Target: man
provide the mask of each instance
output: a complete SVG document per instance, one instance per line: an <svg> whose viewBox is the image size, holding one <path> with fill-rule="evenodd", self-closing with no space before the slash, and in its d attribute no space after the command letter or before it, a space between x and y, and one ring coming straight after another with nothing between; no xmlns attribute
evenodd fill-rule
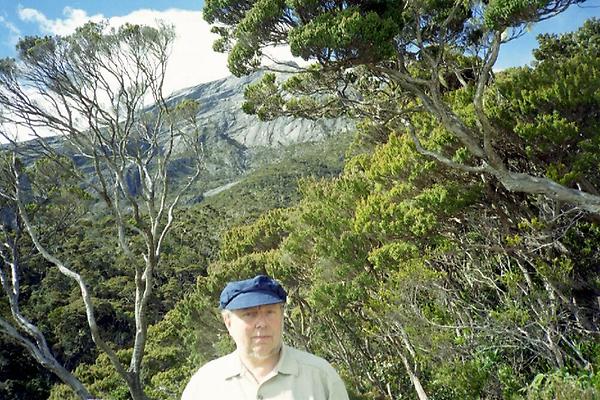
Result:
<svg viewBox="0 0 600 400"><path fill-rule="evenodd" d="M194 374L184 390L181 400L325 400L349 400L343 381L327 361L314 355L284 345L282 341L284 306L287 296L285 291L277 281L262 274L251 279L231 282L227 284L220 296L220 307L225 325L236 345L236 351L206 364Z"/></svg>

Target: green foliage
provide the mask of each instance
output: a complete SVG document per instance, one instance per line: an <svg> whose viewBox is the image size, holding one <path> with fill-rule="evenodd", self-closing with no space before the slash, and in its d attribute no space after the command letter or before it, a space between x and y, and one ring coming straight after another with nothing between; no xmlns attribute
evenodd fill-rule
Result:
<svg viewBox="0 0 600 400"><path fill-rule="evenodd" d="M338 175L343 168L344 156L344 149L350 139L350 134L342 133L337 136L329 138L320 143L307 143L288 146L282 149L258 149L255 158L255 164L249 173L243 176L240 182L226 191L204 199L205 203L225 213L237 224L252 220L259 216L264 210L285 207L295 203L300 199L298 184L301 178L307 176L322 177Z"/></svg>
<svg viewBox="0 0 600 400"><path fill-rule="evenodd" d="M276 79L275 74L267 73L263 77L259 85L251 85L246 88L244 94L246 101L242 107L243 111L249 114L256 114L260 120L265 121L272 119L274 115L270 114L271 110L280 108L283 102L283 100L277 92L277 88L274 83ZM263 99L263 101L258 108L256 104L252 99L256 99Z"/></svg>
<svg viewBox="0 0 600 400"><path fill-rule="evenodd" d="M544 400L565 400L570 399L593 400L600 399L600 386L596 377L592 374L581 373L580 375L573 375L563 370L559 370L548 374L537 374L533 380L527 388L526 393L527 399Z"/></svg>
<svg viewBox="0 0 600 400"><path fill-rule="evenodd" d="M567 186L579 185L589 188L589 182L597 181L598 147L598 120L595 116L599 105L598 89L600 85L600 65L594 53L594 32L600 24L595 20L589 20L579 32L559 37L540 37L541 47L536 54L539 58L534 69L528 67L513 69L499 76L493 91L490 95L491 113L505 131L513 130L520 147L521 157L525 157L543 168L547 177ZM551 52L563 47L564 52L556 53ZM506 151L515 152L514 148Z"/></svg>
<svg viewBox="0 0 600 400"><path fill-rule="evenodd" d="M266 73L260 81L250 84L245 90L244 95L245 101L242 107L244 112L255 115L260 119L264 121L272 120L282 116L291 116L309 119L326 118L333 118L348 115L351 111L338 97L330 93L331 89L339 86L336 77L329 72L313 64L303 73L293 74L278 82L274 74ZM351 72L347 77L348 83L357 79Z"/></svg>
<svg viewBox="0 0 600 400"><path fill-rule="evenodd" d="M502 30L516 23L533 19L537 14L538 10L552 2L545 0L521 0L497 1L491 0L485 10L484 19L486 25L490 28Z"/></svg>
<svg viewBox="0 0 600 400"><path fill-rule="evenodd" d="M222 36L215 44L216 49L229 52L229 68L233 74L245 74L260 65L261 48L282 43L289 44L294 55L324 63L345 65L372 64L389 61L399 54L413 56L416 49L411 44L426 45L428 49L420 48L422 52L435 51L441 38L454 46L463 47L475 44L482 39L483 31L492 30L502 31L508 28L556 14L575 1L516 0L483 2L434 0L414 3L399 0L379 1L351 1L336 3L321 1L263 1L247 2L236 0L207 0L203 10L205 21L218 26L213 31ZM422 27L419 31L412 29L414 23ZM483 17L475 18L479 13Z"/></svg>
<svg viewBox="0 0 600 400"><path fill-rule="evenodd" d="M75 369L75 375L84 383L91 393L99 398L108 398L116 400L126 400L130 399L129 391L123 381L116 373L106 354L100 354L93 365L82 364ZM66 385L61 384L54 386L48 400L76 400L77 398ZM126 363L131 356L131 351L119 351L118 355L122 362Z"/></svg>
<svg viewBox="0 0 600 400"><path fill-rule="evenodd" d="M293 55L307 59L317 56L349 60L358 59L369 62L390 58L394 53L393 39L400 29L397 23L393 18L386 18L373 11L368 11L368 6L355 5L339 11L320 14L305 24L291 31L288 37L289 44ZM399 0L386 5L386 13L391 13L392 8L400 6ZM373 46L376 42L377 46Z"/></svg>
<svg viewBox="0 0 600 400"><path fill-rule="evenodd" d="M262 252L277 248L277 245L281 242L281 238L287 231L285 224L286 222L285 211L279 209L275 209L264 214L252 225L233 228L222 238L220 258L225 261L231 261L248 253L254 251Z"/></svg>
<svg viewBox="0 0 600 400"><path fill-rule="evenodd" d="M144 378L150 396L159 399L176 398L197 366L233 349L216 308L219 293L226 282L266 272L282 281L290 293L286 313L286 342L326 357L337 367L355 398L371 399L415 397L408 371L418 377L430 399L545 399L598 398L598 313L600 230L597 219L547 199L531 199L506 191L495 180L444 167L418 154L404 127L372 118L363 120L341 176L330 176L340 165L339 148L333 146L329 159L296 147L297 155L270 169L254 172L228 191L206 199L211 207L188 209L167 247L163 289L157 291L156 307ZM485 109L500 129L495 145L511 167L541 171L567 184L596 182L598 159L596 104L598 67L596 59L579 51L557 61L551 54L561 41L547 44L537 66L498 73ZM378 35L368 29L392 18L400 27L396 2L357 2L338 10L323 2L298 0L269 4L223 0L207 2L205 19L237 24L259 37L293 11L298 21L311 17L297 32L307 51L358 43L354 53L339 53L337 61L349 61L353 57L387 57L384 47L352 41L353 35ZM80 262L112 274L87 272L94 280L107 282L95 295L106 300L105 314L112 320L131 311L109 302L128 281L121 262L87 236L109 237L105 227L92 225L90 231L56 247L65 252L97 253L98 264L86 258ZM437 119L417 108L411 119L423 147L452 153L456 161L471 162L473 158ZM490 24L513 25L539 16L540 7L551 7L559 2L510 1L484 3ZM80 365L77 374L102 398L120 399L128 396L105 359L100 356L93 365ZM468 2L425 1L410 6L429 13L428 22L446 20L456 12L454 31L463 33L462 21L469 16ZM475 130L472 86L444 93L446 104ZM267 76L263 86L248 90L254 100L270 93L274 105L256 102L248 109L270 119L277 114L272 109L284 105L274 78ZM39 313L52 311L75 330L78 322L76 307L54 293ZM384 84L371 92L382 105L397 107L401 90ZM288 81L287 91L302 90L323 71L316 69L304 77ZM216 227L207 238L201 232L217 217L225 225L236 223L224 233ZM357 70L347 78L365 86L376 86ZM62 387L55 387L51 399L69 398ZM411 98L400 105L412 108L420 104ZM64 324L61 328L77 346L76 338ZM567 48L574 46L573 36L564 37ZM297 110L311 108L320 103L303 103ZM315 32L337 32L323 36L321 44ZM430 38L441 32L428 26ZM60 284L50 273L47 283ZM255 56L252 40L246 49ZM266 194L262 188L278 188Z"/></svg>
<svg viewBox="0 0 600 400"><path fill-rule="evenodd" d="M481 355L471 360L450 360L435 370L435 377L432 383L432 388L435 398L462 399L498 398L495 393L486 393L486 386L491 384L491 379L497 367L497 363L490 357L485 355Z"/></svg>
<svg viewBox="0 0 600 400"><path fill-rule="evenodd" d="M592 18L584 22L583 26L576 31L565 33L560 35L552 34L542 34L538 36L539 47L533 51L536 63L547 61L567 60L584 54L594 57L600 55L600 25L597 18Z"/></svg>

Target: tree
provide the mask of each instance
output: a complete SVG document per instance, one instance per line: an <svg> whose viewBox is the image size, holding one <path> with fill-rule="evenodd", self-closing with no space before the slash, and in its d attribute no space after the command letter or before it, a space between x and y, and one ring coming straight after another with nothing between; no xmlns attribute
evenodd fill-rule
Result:
<svg viewBox="0 0 600 400"><path fill-rule="evenodd" d="M43 333L21 309L21 286L22 282L28 283L24 276L27 262L21 254L25 252L21 243L26 235L24 221L15 204L16 197L10 197L7 190L3 190L0 194L0 212L2 216L0 223L1 242L0 253L0 282L12 317L16 324L12 324L0 315L0 331L27 349L36 361L55 374L75 391L80 398L88 398L92 397L82 383L56 359ZM12 175L19 167L17 158L4 157L2 166L0 168L2 175L0 179L3 188L10 188L12 184ZM61 211L63 219L70 219L67 212Z"/></svg>
<svg viewBox="0 0 600 400"><path fill-rule="evenodd" d="M518 135L512 126L507 126L491 116L488 108L502 97L490 86L494 79L493 68L502 44L522 34L527 25L553 16L583 0L451 1L282 1L207 0L203 15L221 37L215 44L215 49L229 52L229 68L235 75L245 74L258 67L265 47L289 43L293 55L316 62L310 67L284 83L276 82L273 75L267 75L261 84L248 89L245 110L266 119L283 115L320 116L348 113L357 116L367 116L377 123L408 135L419 152L448 166L468 172L492 176L510 191L543 195L597 214L600 210L600 196L593 186L561 183L541 173L532 165L516 165L505 151ZM442 148L428 148L423 146L414 122L414 116L422 111L429 113L452 135L454 142ZM472 113L463 116L448 103L447 93L463 87L472 106Z"/></svg>
<svg viewBox="0 0 600 400"><path fill-rule="evenodd" d="M419 398L516 398L525 393L551 395L559 393L596 393L593 373L598 353L598 304L597 219L584 211L545 196L536 197L506 190L497 180L444 163L437 163L416 152L415 141L394 123L386 123L385 114L404 106L422 150L451 151L453 163L474 160L446 126L413 99L404 100L391 84L374 85L379 81L357 66L348 72L353 84L346 88L326 69L330 64L278 85L272 75L248 91L246 109L264 118L300 113L315 117L343 111L346 103L352 105L351 113L368 116L361 124L356 149L369 148L348 161L341 178L305 184L301 204L285 213L285 223L264 220L223 241L222 261L209 269L210 277L224 283L227 279L264 268L285 282L290 294L287 340L323 354L336 363L349 384L368 398L396 398L416 391ZM497 73L487 86L485 114L504 136L493 147L511 168L547 177L566 187L580 187L593 194L593 183L598 182L598 92L600 67L596 55L596 23L590 21L579 33L543 38L534 66ZM440 96L450 110L473 129L477 129L473 100L476 88L468 84L445 88ZM355 97L338 99L330 94L337 89ZM573 384L578 378L563 374L565 370L581 378L581 387ZM309 92L316 96L289 98Z"/></svg>
<svg viewBox="0 0 600 400"><path fill-rule="evenodd" d="M28 130L37 138L36 147L11 141L12 162L7 170L10 184L2 186L1 194L42 257L79 286L91 335L95 344L104 353L127 385L132 399L146 399L142 379L142 367L147 339L149 302L160 265L164 242L172 227L181 196L199 175L201 167L201 133L196 115L198 105L193 100L169 105L163 97L162 90L170 46L174 37L173 29L166 26L155 28L127 24L117 29L108 29L105 24L87 23L71 35L63 37L26 37L17 44L18 60L6 59L0 61L0 104L4 123L11 123ZM78 184L87 195L104 203L114 222L119 251L131 269L136 289L131 295L135 325L134 338L127 366L118 356L116 350L105 339L96 321L93 288L89 288L81 274L55 251L49 242L45 242L39 233L43 226L31 213L31 208L44 201L28 184L31 180L28 169L17 159L32 151L37 156L45 155L59 172L69 170L71 163L64 160L74 160L74 171ZM176 151L190 159L189 178L174 183L169 174ZM38 347L30 347L24 336L10 335L32 352L44 347L36 336ZM44 140L41 132L49 130L63 141ZM17 327L2 324L2 333L24 328L17 319ZM83 398L91 397L87 392L77 389L75 384L64 379ZM12 278L18 280L19 274L13 274ZM13 250L18 250L18 246L8 246Z"/></svg>

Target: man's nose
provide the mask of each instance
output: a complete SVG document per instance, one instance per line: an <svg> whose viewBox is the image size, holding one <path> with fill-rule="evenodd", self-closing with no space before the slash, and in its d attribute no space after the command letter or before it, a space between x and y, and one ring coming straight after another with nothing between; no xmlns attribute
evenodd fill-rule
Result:
<svg viewBox="0 0 600 400"><path fill-rule="evenodd" d="M266 327L267 323L267 321L266 314L260 313L259 313L256 320L256 327L258 328L262 327Z"/></svg>

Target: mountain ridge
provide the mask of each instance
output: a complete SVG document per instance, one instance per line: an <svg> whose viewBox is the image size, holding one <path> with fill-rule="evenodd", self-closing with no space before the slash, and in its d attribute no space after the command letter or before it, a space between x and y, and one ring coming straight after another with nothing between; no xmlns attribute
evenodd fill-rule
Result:
<svg viewBox="0 0 600 400"><path fill-rule="evenodd" d="M247 86L261 78L265 71L259 70L250 75L241 77L230 76L178 90L165 99L167 103L172 105L187 99L196 100L199 104L198 119L201 123L201 128L206 131L205 140L204 171L193 189L194 194L190 198L191 202L201 201L205 197L232 187L232 182L241 182L245 175L270 164L276 163L287 157L283 149L299 144L319 143L352 130L353 124L347 119L312 120L284 117L269 121L260 121L256 116L245 114L241 107L244 100L244 91ZM176 151L169 172L176 180L187 176L190 164L189 156L183 143ZM25 163L30 163L42 153L38 139L20 143L20 155ZM72 149L63 148L61 152L66 153L81 167L87 162ZM66 142L59 136L49 136L43 140L52 147L59 148ZM127 176L129 189L135 194L139 181L134 173ZM0 150L9 148L9 144L0 145ZM278 76L286 76L287 72L281 72Z"/></svg>

